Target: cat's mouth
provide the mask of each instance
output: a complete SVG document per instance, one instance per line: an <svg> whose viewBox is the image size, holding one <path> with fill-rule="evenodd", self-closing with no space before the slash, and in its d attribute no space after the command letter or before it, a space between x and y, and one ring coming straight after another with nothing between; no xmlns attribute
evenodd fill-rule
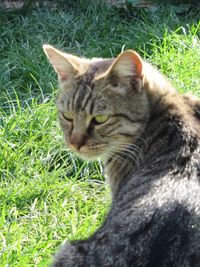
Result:
<svg viewBox="0 0 200 267"><path fill-rule="evenodd" d="M88 160L93 161L103 157L106 154L107 148L105 145L92 146L92 147L87 146L83 146L78 149L72 145L70 144L69 143L69 148L79 157L85 160Z"/></svg>

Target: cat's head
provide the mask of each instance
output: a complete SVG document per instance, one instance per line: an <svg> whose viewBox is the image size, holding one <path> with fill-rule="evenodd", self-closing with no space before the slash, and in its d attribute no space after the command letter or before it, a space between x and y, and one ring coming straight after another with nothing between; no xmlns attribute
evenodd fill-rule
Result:
<svg viewBox="0 0 200 267"><path fill-rule="evenodd" d="M143 89L143 64L142 60L138 54L131 50L124 51L115 59L102 59L98 58L89 60L64 53L49 45L44 45L43 47L46 54L58 75L61 89L57 102L58 113L60 122L67 145L81 158L93 160L99 158L107 158L118 152L130 143L131 145L144 128L149 115L148 108L148 102L145 91Z"/></svg>

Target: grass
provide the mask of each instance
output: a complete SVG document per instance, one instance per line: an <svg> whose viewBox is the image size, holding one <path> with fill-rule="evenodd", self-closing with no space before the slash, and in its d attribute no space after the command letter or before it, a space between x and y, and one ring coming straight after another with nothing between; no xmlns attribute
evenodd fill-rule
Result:
<svg viewBox="0 0 200 267"><path fill-rule="evenodd" d="M200 96L200 68L199 64L200 52L200 32L199 11L195 10L183 16L178 16L169 8L160 8L157 12L141 10L131 13L121 9L111 8L104 5L86 5L82 0L78 9L76 5L72 8L55 10L39 9L22 16L2 17L0 21L0 56L1 60L0 71L0 216L0 266L45 266L51 260L51 256L65 239L71 240L85 238L95 231L102 222L110 203L109 192L105 184L100 165L97 161L93 164L80 161L64 146L63 138L56 119L56 112L54 103L57 91L57 79L41 48L43 43L49 43L68 52L88 57L109 57L117 55L121 50L133 48L137 51L148 61L159 67L163 73L169 77L180 92L191 92Z"/></svg>

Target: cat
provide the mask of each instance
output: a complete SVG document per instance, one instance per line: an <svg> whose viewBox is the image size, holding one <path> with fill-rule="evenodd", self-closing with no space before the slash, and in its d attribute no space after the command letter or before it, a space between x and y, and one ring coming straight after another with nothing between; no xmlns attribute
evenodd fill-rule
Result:
<svg viewBox="0 0 200 267"><path fill-rule="evenodd" d="M90 59L81 58L64 53L49 45L43 45L44 50L48 58L58 75L61 90L57 100L57 106L59 119L66 143L75 154L84 159L94 160L98 158L102 160L112 193L112 204L103 225L88 239L64 244L56 255L52 267L78 267L82 266L93 267L126 267L130 266L137 267L200 267L200 118L200 101L192 96L179 94L169 81L157 70L145 61L133 50L124 51L115 58L109 59L94 58Z"/></svg>

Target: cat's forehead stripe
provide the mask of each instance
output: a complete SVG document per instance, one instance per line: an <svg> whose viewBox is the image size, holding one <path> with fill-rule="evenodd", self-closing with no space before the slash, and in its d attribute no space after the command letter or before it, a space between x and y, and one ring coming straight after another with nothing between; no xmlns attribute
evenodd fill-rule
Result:
<svg viewBox="0 0 200 267"><path fill-rule="evenodd" d="M87 90L87 94L86 92L85 97L82 102L81 106L82 110L86 109L87 105L89 101L90 99L91 101L92 95L92 91L91 90Z"/></svg>
<svg viewBox="0 0 200 267"><path fill-rule="evenodd" d="M107 70L112 63L114 59L107 59L109 60L105 60L92 62L88 70L83 76L79 77L80 79L72 99L72 108L76 111L84 110L92 96L92 93L94 85L94 77L98 74ZM92 112L92 108L90 106L90 112Z"/></svg>
<svg viewBox="0 0 200 267"><path fill-rule="evenodd" d="M82 83L81 85L80 83L75 92L72 100L72 104L73 108L76 112L84 110L86 106L91 98L92 94L92 87L89 87L89 85Z"/></svg>

